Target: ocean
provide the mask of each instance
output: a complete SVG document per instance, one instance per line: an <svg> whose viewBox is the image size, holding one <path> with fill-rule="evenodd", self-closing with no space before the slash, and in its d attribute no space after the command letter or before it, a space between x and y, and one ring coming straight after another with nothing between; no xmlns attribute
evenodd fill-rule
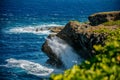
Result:
<svg viewBox="0 0 120 80"><path fill-rule="evenodd" d="M88 21L87 17L92 14L94 13L108 11L115 11L120 10L120 0L92 0L94 1L88 0L1 0L0 3L0 80L40 80L45 78L48 79L51 73L60 73L64 71L65 70L55 68L48 64L46 64L46 60L49 59L44 52L41 51L42 44L44 43L47 37L50 33L50 31L48 30L37 32L34 30L37 28L63 26L68 22L71 20L77 20L81 22L86 22Z"/></svg>

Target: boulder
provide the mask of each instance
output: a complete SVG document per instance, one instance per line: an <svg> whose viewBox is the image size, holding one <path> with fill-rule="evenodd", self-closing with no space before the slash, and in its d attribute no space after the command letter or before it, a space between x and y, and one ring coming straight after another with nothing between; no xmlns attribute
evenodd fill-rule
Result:
<svg viewBox="0 0 120 80"><path fill-rule="evenodd" d="M103 12L94 14L89 16L88 18L89 20L91 25L98 25L105 22L111 21L120 20L120 11L114 11L110 12Z"/></svg>

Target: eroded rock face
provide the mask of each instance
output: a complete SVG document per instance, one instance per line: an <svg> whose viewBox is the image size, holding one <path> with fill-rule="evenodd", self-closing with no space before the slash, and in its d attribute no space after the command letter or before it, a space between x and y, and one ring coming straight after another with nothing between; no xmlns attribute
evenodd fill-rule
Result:
<svg viewBox="0 0 120 80"><path fill-rule="evenodd" d="M107 12L97 13L89 16L88 18L92 26L93 25L98 25L105 22L111 21L120 20L120 11L116 11L112 12Z"/></svg>

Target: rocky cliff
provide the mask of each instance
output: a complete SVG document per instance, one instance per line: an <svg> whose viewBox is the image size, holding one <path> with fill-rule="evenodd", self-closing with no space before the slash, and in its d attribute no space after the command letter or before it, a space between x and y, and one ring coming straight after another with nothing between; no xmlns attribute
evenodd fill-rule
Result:
<svg viewBox="0 0 120 80"><path fill-rule="evenodd" d="M105 22L111 21L120 20L120 11L113 11L111 12L106 12L96 13L92 15L91 14L88 18L92 26L93 25L98 25Z"/></svg>
<svg viewBox="0 0 120 80"><path fill-rule="evenodd" d="M71 21L68 23L66 25L60 32L57 33L59 34L53 35L49 35L48 37L49 39L54 36L56 36L60 38L66 42L68 44L73 47L73 48L79 56L80 56L84 59L88 59L92 57L96 54L94 49L93 46L93 45L97 44L101 44L104 45L104 41L106 38L107 34L102 32L102 29L117 29L118 26L105 26L103 25L101 23L109 21L119 20L120 18L120 12L110 12L108 13L100 13L92 15L89 17L90 23L90 24L81 23L77 21ZM62 63L62 62L58 56L54 53L50 47L49 45L48 47L48 41L47 39L43 45L42 50L46 53L49 58L48 62L51 64L58 66L63 64ZM102 16L104 15L113 15L111 16L107 16L107 19L106 16ZM95 26L92 26L92 25L99 25ZM102 25L100 25L97 24L101 24ZM99 31L100 29L101 31L101 32Z"/></svg>

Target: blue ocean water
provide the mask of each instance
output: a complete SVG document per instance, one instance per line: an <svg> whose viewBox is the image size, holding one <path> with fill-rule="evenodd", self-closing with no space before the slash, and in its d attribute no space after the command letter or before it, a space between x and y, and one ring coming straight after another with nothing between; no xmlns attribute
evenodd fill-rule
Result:
<svg viewBox="0 0 120 80"><path fill-rule="evenodd" d="M49 31L46 31L38 33L34 32L34 28L39 27L47 27L60 26L64 25L70 20L77 20L81 22L88 21L87 18L89 15L98 12L111 11L115 11L120 10L120 0L93 0L95 1L87 0L4 0L0 1L0 80L39 80L44 78L48 78L49 72L50 74L53 70L50 66L45 63L48 58L41 50L41 47L49 33Z"/></svg>

